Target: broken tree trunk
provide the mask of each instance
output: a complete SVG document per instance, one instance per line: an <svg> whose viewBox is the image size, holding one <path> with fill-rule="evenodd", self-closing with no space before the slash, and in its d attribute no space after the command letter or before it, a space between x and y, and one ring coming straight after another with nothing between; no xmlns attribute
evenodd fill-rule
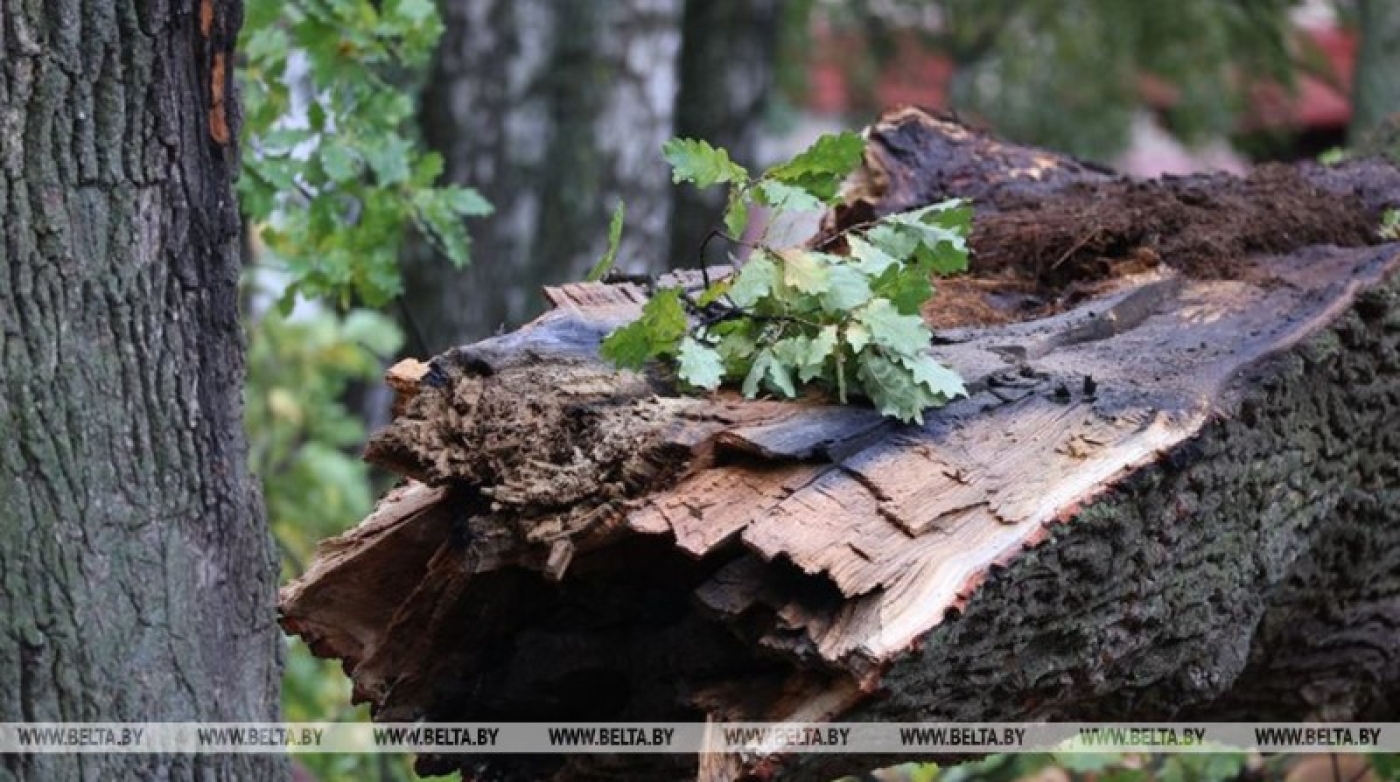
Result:
<svg viewBox="0 0 1400 782"><path fill-rule="evenodd" d="M367 457L407 478L359 527L325 544L309 572L282 592L283 625L323 656L340 658L378 720L724 721L1329 718L1392 717L1400 697L1400 250L1375 237L1380 212L1400 204L1400 173L1385 163L1263 168L1243 179L1214 175L1133 182L1047 153L1009 145L910 109L872 127L866 165L815 242L839 250L842 229L877 215L959 195L974 199L973 275L942 282L926 316L938 327L934 353L966 377L971 395L929 415L924 427L896 425L865 408L833 406L814 395L795 403L677 395L662 376L615 372L595 356L602 335L636 314L645 294L634 285L570 285L546 291L555 309L523 329L393 371L401 405L396 421L373 438ZM423 757L419 770L486 778L695 777L696 758ZM902 758L798 756L734 759L706 776L823 779Z"/></svg>

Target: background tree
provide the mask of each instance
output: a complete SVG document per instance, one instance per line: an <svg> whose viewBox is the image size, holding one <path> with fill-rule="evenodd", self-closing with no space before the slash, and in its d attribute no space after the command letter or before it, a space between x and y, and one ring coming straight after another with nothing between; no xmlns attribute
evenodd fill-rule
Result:
<svg viewBox="0 0 1400 782"><path fill-rule="evenodd" d="M1400 4L1389 0L1357 0L1356 17L1361 39L1353 80L1352 97L1353 119L1351 129L1354 140L1378 129L1387 118L1398 124L1400 119L1394 117L1400 110L1400 79L1395 78L1400 71Z"/></svg>
<svg viewBox="0 0 1400 782"><path fill-rule="evenodd" d="M776 0L689 0L684 7L679 85L675 113L675 136L702 139L724 148L737 160L759 168L759 147L774 82L781 27L787 3ZM682 266L697 266L697 252L716 225L724 204L721 192L677 187L671 191L674 207L670 232L669 259ZM727 247L719 241L707 246L708 261L722 260Z"/></svg>
<svg viewBox="0 0 1400 782"><path fill-rule="evenodd" d="M610 212L619 198L627 203L627 223L620 254L620 266L635 270L663 267L671 215L669 177L658 155L662 143L672 135L682 0L629 0L603 3L560 0L447 0L442 5L446 29L423 97L422 130L429 144L444 155L448 179L477 188L497 209L496 217L473 232L475 264L460 273L439 263L430 249L420 246L406 255L406 304L412 319L409 351L426 356L524 319L538 307L535 291L542 282L580 278L605 250Z"/></svg>
<svg viewBox="0 0 1400 782"><path fill-rule="evenodd" d="M258 721L278 718L278 636L274 622L275 561L256 492L247 472L240 397L245 361L237 308L239 219L233 192L238 122L231 79L241 3L231 0L188 8L123 0L85 0L79 3L5 3L0 3L0 106L4 107L0 146L0 268L0 586L0 721ZM9 755L0 761L0 777L28 779L276 779L287 772L284 759L270 755Z"/></svg>

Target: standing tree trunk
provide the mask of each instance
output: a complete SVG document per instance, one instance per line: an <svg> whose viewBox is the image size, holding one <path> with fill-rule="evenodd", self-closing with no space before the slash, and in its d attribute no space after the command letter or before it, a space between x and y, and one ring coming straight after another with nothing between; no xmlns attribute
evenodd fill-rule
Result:
<svg viewBox="0 0 1400 782"><path fill-rule="evenodd" d="M236 172L237 119L232 90L233 45L242 17L238 0L205 1L196 7L117 0L77 0L38 3L0 0L0 352L0 721L252 721L278 718L279 640L273 621L275 564L255 488L247 473L240 396L245 364L237 311L238 215L230 184ZM0 760L0 779L274 779L286 773L285 760L269 755L9 755Z"/></svg>
<svg viewBox="0 0 1400 782"><path fill-rule="evenodd" d="M676 109L676 136L705 139L728 150L731 156L746 165L756 165L762 117L772 90L783 0L688 0L685 7L680 67L680 88ZM674 193L675 210L671 230L670 257L685 266L699 265L698 252L711 230L719 226L724 196L719 190L702 191L682 187ZM718 241L708 244L706 261L721 262L726 248Z"/></svg>
<svg viewBox="0 0 1400 782"><path fill-rule="evenodd" d="M1351 129L1354 138L1379 128L1388 116L1400 112L1400 81L1396 81L1395 74L1400 71L1400 5L1390 0L1358 0L1358 23L1362 39L1353 79L1353 117Z"/></svg>
<svg viewBox="0 0 1400 782"><path fill-rule="evenodd" d="M457 271L420 243L406 258L406 303L411 312L410 334L416 333L430 352L492 333L504 324L519 324L542 308L539 285L581 277L606 249L610 213L619 198L627 203L627 221L618 266L637 272L663 265L670 218L669 180L660 147L672 133L682 0L630 0L604 3L563 0L443 0L446 29L425 95L422 123L428 142L445 156L448 179L478 188L497 208L495 217L474 227L473 265Z"/></svg>

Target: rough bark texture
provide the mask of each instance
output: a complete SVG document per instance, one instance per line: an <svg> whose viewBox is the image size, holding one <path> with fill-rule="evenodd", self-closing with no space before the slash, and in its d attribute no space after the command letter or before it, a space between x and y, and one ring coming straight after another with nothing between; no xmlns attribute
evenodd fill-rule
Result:
<svg viewBox="0 0 1400 782"><path fill-rule="evenodd" d="M989 579L960 612L923 638L920 651L885 672L882 693L842 717L853 721L1066 720L1340 721L1392 719L1400 707L1400 387L1400 249L1393 245L1369 255L1366 289L1322 331L1249 367L1230 383L1210 419L1194 436L1161 453L1155 464L1126 478ZM853 766L808 755L793 759L794 778L829 779Z"/></svg>
<svg viewBox="0 0 1400 782"><path fill-rule="evenodd" d="M117 0L1 1L0 9L0 379L0 721L112 721L273 720L278 716L279 638L273 619L275 563L257 495L246 471L242 419L243 349L237 311L238 217L230 183L236 169L232 47L242 16L239 2L174 5ZM0 779L274 779L286 772L285 760L272 756L72 755L0 757Z"/></svg>
<svg viewBox="0 0 1400 782"><path fill-rule="evenodd" d="M1351 130L1354 137L1378 130L1389 117L1392 123L1400 123L1400 117L1392 116L1400 112L1400 81L1394 77L1400 70L1400 5L1389 0L1358 0L1358 27L1361 37L1352 90L1353 117Z"/></svg>
<svg viewBox="0 0 1400 782"><path fill-rule="evenodd" d="M784 3L779 0L688 0L685 5L680 63L680 90L676 100L676 136L703 139L728 150L732 158L750 167L763 163L757 159L763 116L773 87L775 62ZM722 242L704 242L709 233L720 225L725 195L718 189L702 191L687 186L674 191L675 210L670 231L670 257L687 267L700 265L699 250L705 245L709 262L724 262L729 248Z"/></svg>
<svg viewBox="0 0 1400 782"><path fill-rule="evenodd" d="M436 352L523 322L540 310L539 286L582 277L605 250L610 215L619 198L627 203L627 226L619 256L619 268L634 271L665 268L667 260L656 252L669 241L670 181L660 157L661 144L672 135L682 0L630 0L603 3L562 0L447 0L442 5L447 26L423 101L422 126L429 143L444 154L448 179L478 188L497 208L496 216L473 226L473 264L460 272L421 245L406 259L406 302L425 351Z"/></svg>
<svg viewBox="0 0 1400 782"><path fill-rule="evenodd" d="M955 195L976 197L977 275L958 288L943 280L936 302L970 314L940 330L932 351L966 378L972 395L930 415L923 427L895 426L866 408L829 406L817 395L796 403L677 396L664 374L615 373L595 359L598 339L637 311L646 294L634 286L575 285L549 291L556 309L518 332L460 348L393 375L403 401L395 424L375 436L367 457L409 478L357 530L328 543L309 573L283 592L284 624L324 655L342 658L379 719L775 720L1013 720L1043 718L1362 718L1392 715L1400 688L1400 505L1400 383L1400 246L1376 244L1378 215L1400 202L1400 170L1373 160L1236 181L1209 176L1136 184L1044 152L1005 145L916 111L898 111L873 127L866 169L817 242L838 247L842 229L871 215ZM506 778L695 775L686 759L421 758L420 768ZM730 759L734 774L817 780L903 758L804 756ZM1168 213L1169 239L1126 218L1151 204ZM1298 198L1329 218L1298 225Z"/></svg>

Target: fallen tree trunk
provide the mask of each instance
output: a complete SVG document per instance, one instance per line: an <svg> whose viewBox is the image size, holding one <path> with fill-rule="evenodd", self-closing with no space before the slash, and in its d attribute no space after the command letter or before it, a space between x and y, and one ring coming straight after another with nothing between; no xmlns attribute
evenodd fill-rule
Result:
<svg viewBox="0 0 1400 782"><path fill-rule="evenodd" d="M975 199L974 276L942 282L926 316L939 327L933 352L966 377L972 395L931 414L923 427L894 425L867 408L833 406L814 396L795 403L677 396L665 377L616 372L596 359L600 337L636 314L646 294L634 285L573 285L547 291L555 309L523 329L393 371L401 407L394 423L373 438L366 457L406 477L359 527L324 545L309 572L282 592L283 625L323 656L341 658L378 720L720 721L1376 718L1400 706L1400 251L1374 234L1382 210L1400 205L1400 172L1382 162L1264 169L1242 180L1210 175L1138 183L1036 150L1009 146L918 112L899 111L873 128L866 167L816 243L839 249L843 229L876 215L958 195ZM695 777L696 759L630 755L615 758L423 757L419 770L484 778ZM861 756L730 758L708 777L827 778L882 762Z"/></svg>

